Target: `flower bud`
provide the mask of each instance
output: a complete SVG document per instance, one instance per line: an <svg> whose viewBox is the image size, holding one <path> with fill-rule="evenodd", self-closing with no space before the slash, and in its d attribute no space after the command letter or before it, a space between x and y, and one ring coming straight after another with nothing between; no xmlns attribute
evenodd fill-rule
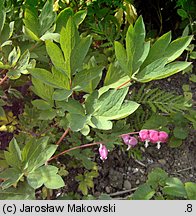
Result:
<svg viewBox="0 0 196 216"><path fill-rule="evenodd" d="M125 144L129 146L128 147L127 150L128 150L132 147L136 146L138 142L138 140L134 137L128 134L126 134L122 136L122 138Z"/></svg>
<svg viewBox="0 0 196 216"><path fill-rule="evenodd" d="M101 144L100 145L99 149L100 159L104 161L105 160L107 159L108 151L105 145Z"/></svg>

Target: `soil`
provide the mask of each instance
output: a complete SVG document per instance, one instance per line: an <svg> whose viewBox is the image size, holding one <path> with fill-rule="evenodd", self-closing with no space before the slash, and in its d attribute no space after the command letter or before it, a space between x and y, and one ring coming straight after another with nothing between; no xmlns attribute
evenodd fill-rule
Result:
<svg viewBox="0 0 196 216"><path fill-rule="evenodd" d="M128 153L117 148L110 152L107 160L103 162L100 160L98 154L96 161L98 163L99 175L94 181L94 189L90 193L96 197L103 193L105 193L116 199L124 199L136 190L138 186L146 181L148 173L154 168L159 167L163 169L171 176L178 177L183 182L196 182L196 165L195 161L196 157L196 141L195 131L191 130L190 129L188 137L179 148L172 148L165 144L164 143L159 151L155 146L150 146L147 148L141 147L142 155L142 160L140 161L128 157ZM195 93L196 85L189 81L189 74L185 74L183 75L179 73L169 78L153 82L153 87L158 87L167 91L174 92L177 94L183 94L182 85L185 84L189 84L193 95L193 99L195 102ZM77 191L78 183L73 179L79 173L75 170L70 170L68 175L65 179L66 187L59 193L64 194L70 192Z"/></svg>
<svg viewBox="0 0 196 216"><path fill-rule="evenodd" d="M191 130L187 139L183 143L183 145L177 148L171 148L166 144L163 145L159 151L154 145L147 148L141 147L142 155L142 160L139 161L129 157L127 152L117 148L110 152L106 161L100 161L98 153L96 157L96 161L98 165L99 175L94 181L94 189L89 193L97 197L101 194L105 193L116 199L124 199L136 190L138 186L146 181L148 173L155 167L159 167L165 170L170 176L174 176L179 178L184 182L191 181L196 183L196 165L195 161L196 153L195 131ZM182 85L185 84L189 84L193 95L193 101L195 101L196 96L195 92L196 84L189 81L189 74L183 74L179 73L169 78L153 82L153 86L162 89L179 94L183 94ZM84 170L80 168L78 169L73 169L69 170L69 175L64 178L66 184L64 188L55 192L52 197L54 199L60 195L66 194L69 192L78 193L78 184L75 179L78 174L84 172ZM0 132L0 149L5 149L13 136L13 133ZM39 200L41 191L37 191L37 197Z"/></svg>

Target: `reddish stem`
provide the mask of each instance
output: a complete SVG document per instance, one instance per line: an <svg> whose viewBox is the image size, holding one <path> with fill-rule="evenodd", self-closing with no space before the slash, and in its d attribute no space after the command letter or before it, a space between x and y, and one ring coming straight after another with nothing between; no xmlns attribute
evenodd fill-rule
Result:
<svg viewBox="0 0 196 216"><path fill-rule="evenodd" d="M129 80L127 81L116 88L116 90L117 90L129 83L131 80Z"/></svg>
<svg viewBox="0 0 196 216"><path fill-rule="evenodd" d="M130 135L139 134L139 132L130 132L130 133L122 134L118 136L121 137L125 135L129 135L130 134Z"/></svg>
<svg viewBox="0 0 196 216"><path fill-rule="evenodd" d="M4 79L3 77L0 81L0 85L2 85L8 78L7 74L6 76L5 74Z"/></svg>
<svg viewBox="0 0 196 216"><path fill-rule="evenodd" d="M56 145L59 145L61 143L68 133L70 129L68 127L57 142Z"/></svg>
<svg viewBox="0 0 196 216"><path fill-rule="evenodd" d="M96 142L94 143L85 144L83 145L74 147L64 151L50 158L47 162L48 162L64 154L74 150L84 148L93 146L98 145L103 143L101 142Z"/></svg>

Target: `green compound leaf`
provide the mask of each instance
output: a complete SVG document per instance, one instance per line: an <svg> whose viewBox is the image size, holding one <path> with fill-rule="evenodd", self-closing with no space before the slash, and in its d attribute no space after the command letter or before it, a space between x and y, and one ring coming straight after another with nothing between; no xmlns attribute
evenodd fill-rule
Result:
<svg viewBox="0 0 196 216"><path fill-rule="evenodd" d="M48 166L43 166L37 169L33 172L31 173L27 176L27 180L30 186L36 189L40 187L44 184L47 188L52 189L56 189L60 188L64 186L64 182L62 178L57 174L58 170L58 168L50 165L46 165Z"/></svg>

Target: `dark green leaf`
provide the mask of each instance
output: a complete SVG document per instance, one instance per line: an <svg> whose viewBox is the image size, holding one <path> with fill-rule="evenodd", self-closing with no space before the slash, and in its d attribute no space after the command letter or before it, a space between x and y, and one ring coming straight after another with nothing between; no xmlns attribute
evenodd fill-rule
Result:
<svg viewBox="0 0 196 216"><path fill-rule="evenodd" d="M148 184L144 184L140 186L138 186L140 187L136 190L131 198L134 200L149 200L154 196L155 192Z"/></svg>

